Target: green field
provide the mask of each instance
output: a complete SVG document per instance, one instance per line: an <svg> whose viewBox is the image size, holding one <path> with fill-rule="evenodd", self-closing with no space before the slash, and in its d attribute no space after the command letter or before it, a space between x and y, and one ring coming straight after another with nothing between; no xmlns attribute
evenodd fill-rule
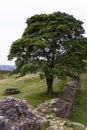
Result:
<svg viewBox="0 0 87 130"><path fill-rule="evenodd" d="M23 77L17 78L14 76L8 77L9 72L1 72L0 77L0 98L1 98L5 96L3 92L5 91L3 90L7 88L11 88L18 87L16 88L20 89L20 94L12 95L8 95L16 98L26 99L28 103L30 103L33 107L37 107L38 105L46 100L50 99L55 97L55 95L50 96L46 94L46 84L45 79L40 79L39 73L35 74L29 74ZM81 81L80 81L76 96L72 110L72 111L69 118L72 121L82 123L86 125L87 125L87 79L86 81L87 74L83 74L81 77ZM62 91L66 82L67 81L59 80L57 77L54 82L54 91L60 93L58 92Z"/></svg>
<svg viewBox="0 0 87 130"><path fill-rule="evenodd" d="M6 88L13 88L17 87L20 91L20 94L13 95L9 95L16 98L26 99L28 102L29 103L33 105L35 107L39 105L41 103L48 99L55 97L55 95L50 96L46 94L46 84L45 79L40 79L40 77L38 73L36 74L30 74L23 77L17 78L14 77L16 76L9 77L5 79L5 75L4 77L3 75L4 79L0 80L0 97L1 99L4 95L5 97L4 93L3 93ZM54 84L54 92L58 92L63 90L64 85L66 81L62 81L62 80L55 79Z"/></svg>

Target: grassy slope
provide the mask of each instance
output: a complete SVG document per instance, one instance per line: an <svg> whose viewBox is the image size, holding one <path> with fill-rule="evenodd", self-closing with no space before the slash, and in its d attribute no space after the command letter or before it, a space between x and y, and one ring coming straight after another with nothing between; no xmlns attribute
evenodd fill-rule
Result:
<svg viewBox="0 0 87 130"><path fill-rule="evenodd" d="M5 70L0 70L0 80L3 79L9 78L8 77L8 76L10 72L11 71Z"/></svg>
<svg viewBox="0 0 87 130"><path fill-rule="evenodd" d="M53 96L55 95L49 96L46 94L46 86L45 79L40 80L39 74L30 74L32 75L28 75L24 77L17 79L16 77L16 79L13 77L7 78L9 79L0 80L0 98L2 98L4 89L7 88L17 87L19 90L20 88L20 92L22 93L14 95L9 95L17 98L19 98L26 99L29 103L36 107L37 106L42 102L45 100L55 97ZM63 89L63 87L65 83L65 81L63 82L60 80L56 79L54 82L54 91L58 91L58 92Z"/></svg>

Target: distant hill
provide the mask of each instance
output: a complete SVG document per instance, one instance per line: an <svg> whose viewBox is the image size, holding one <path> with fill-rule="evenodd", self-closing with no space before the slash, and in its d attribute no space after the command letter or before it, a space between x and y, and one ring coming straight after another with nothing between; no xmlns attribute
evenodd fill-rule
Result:
<svg viewBox="0 0 87 130"><path fill-rule="evenodd" d="M0 70L7 70L11 71L15 69L16 68L15 65L0 65Z"/></svg>

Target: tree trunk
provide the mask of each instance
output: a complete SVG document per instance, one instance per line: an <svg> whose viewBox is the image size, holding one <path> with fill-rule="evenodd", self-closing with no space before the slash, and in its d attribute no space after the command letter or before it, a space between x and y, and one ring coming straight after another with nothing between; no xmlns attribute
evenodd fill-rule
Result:
<svg viewBox="0 0 87 130"><path fill-rule="evenodd" d="M53 92L53 77L49 78L46 78L47 86L47 94L51 95Z"/></svg>

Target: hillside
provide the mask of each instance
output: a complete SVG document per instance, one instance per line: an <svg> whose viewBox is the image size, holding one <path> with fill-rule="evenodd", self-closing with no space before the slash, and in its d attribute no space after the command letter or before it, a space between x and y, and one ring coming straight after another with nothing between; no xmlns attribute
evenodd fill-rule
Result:
<svg viewBox="0 0 87 130"><path fill-rule="evenodd" d="M0 65L0 70L7 70L11 71L15 69L16 67L13 65Z"/></svg>
<svg viewBox="0 0 87 130"><path fill-rule="evenodd" d="M3 80L4 79L8 79L9 77L9 75L11 71L7 70L0 70L0 81ZM4 81L2 81L2 82L3 82Z"/></svg>
<svg viewBox="0 0 87 130"><path fill-rule="evenodd" d="M30 76L30 74L23 77L18 78L14 77L16 76L8 77L9 71L1 71L0 78L1 79L0 82L0 98L1 98L6 95L3 94L5 88L12 88L16 87L21 90L20 91L21 93L14 95L9 95L16 98L24 99L28 100L27 101L31 106L33 108L37 107L38 105L48 99L54 98L55 96L56 95L48 96L46 93L46 86L45 79L40 79L39 74L40 73L35 74L31 74ZM87 87L86 82L87 82L86 80L87 74L83 74L81 77L81 81L78 88L74 104L72 110L72 111L69 118L71 121L68 122L74 121L72 122L78 122L86 125L87 127L87 109L86 111L87 105ZM64 86L64 84L67 82L65 81L58 80L57 77L54 82L54 91L58 92L58 93L63 90ZM78 130L83 130L81 129L75 129ZM45 130L44 128L43 130Z"/></svg>

